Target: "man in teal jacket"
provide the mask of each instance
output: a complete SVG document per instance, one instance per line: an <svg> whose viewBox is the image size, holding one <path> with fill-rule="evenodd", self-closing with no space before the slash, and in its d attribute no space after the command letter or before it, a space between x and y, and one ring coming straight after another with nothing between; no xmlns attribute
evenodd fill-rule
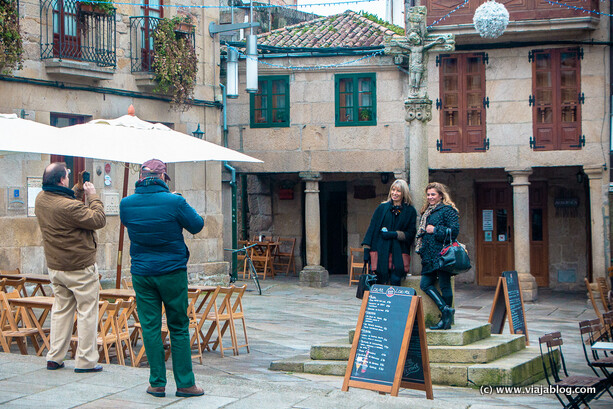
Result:
<svg viewBox="0 0 613 409"><path fill-rule="evenodd" d="M162 310L162 302L165 309L172 347L173 370L177 388L176 396L183 397L199 396L204 394L202 388L196 386L192 368L189 327L189 319L187 315L188 299L187 263L189 258L189 251L183 239L183 228L192 234L200 232L204 225L203 219L187 202L182 196L170 192L166 182L170 180L166 171L166 166L161 160L153 159L142 164L140 179L136 183L135 194L123 199L120 204L120 220L127 228L131 244L130 249L132 281L136 294L137 310L142 329L144 346L150 366L150 385L146 392L157 397L165 397L166 375L165 354L161 338Z"/></svg>

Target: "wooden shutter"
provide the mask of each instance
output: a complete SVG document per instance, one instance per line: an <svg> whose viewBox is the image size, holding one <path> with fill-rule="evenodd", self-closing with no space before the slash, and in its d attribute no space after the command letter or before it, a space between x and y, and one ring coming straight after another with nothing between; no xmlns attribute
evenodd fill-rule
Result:
<svg viewBox="0 0 613 409"><path fill-rule="evenodd" d="M485 109L482 104L485 96L485 69L482 54L458 54L451 56L445 56L441 58L441 67L440 71L441 83L440 94L442 102L441 123L441 136L443 152L476 152L483 148L485 135Z"/></svg>
<svg viewBox="0 0 613 409"><path fill-rule="evenodd" d="M533 94L535 98L535 103L533 107L533 126L536 150L580 149L579 140L581 132L581 113L579 101L580 85L580 63L577 49L553 49L534 52L533 73Z"/></svg>

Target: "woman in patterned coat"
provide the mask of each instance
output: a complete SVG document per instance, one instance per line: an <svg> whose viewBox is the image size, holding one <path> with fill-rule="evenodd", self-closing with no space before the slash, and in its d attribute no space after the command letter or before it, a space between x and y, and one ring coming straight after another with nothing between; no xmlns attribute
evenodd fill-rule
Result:
<svg viewBox="0 0 613 409"><path fill-rule="evenodd" d="M435 182L426 185L426 202L420 211L422 215L416 237L416 252L421 255L422 265L422 275L420 287L435 303L441 312L441 321L430 329L450 329L455 311L452 307L453 303L453 294L451 286L451 274L438 269L440 257L440 253L444 246L448 229L451 229L451 241L455 240L459 233L459 213L449 194L447 186L441 183ZM442 293L439 293L435 286L437 279Z"/></svg>

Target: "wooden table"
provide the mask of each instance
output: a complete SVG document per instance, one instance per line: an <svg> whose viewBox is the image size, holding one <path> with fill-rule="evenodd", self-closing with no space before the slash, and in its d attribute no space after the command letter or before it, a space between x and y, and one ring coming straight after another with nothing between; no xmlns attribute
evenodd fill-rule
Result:
<svg viewBox="0 0 613 409"><path fill-rule="evenodd" d="M47 350L50 348L49 337L43 326L44 323L54 303L54 297L40 296L35 296L33 297L13 298L9 299L9 303L13 306L23 311L22 314L25 313L24 319L22 319L23 323L26 328L36 328L43 342L43 343L36 352L39 357L46 346ZM37 317L33 309L43 309L42 313Z"/></svg>
<svg viewBox="0 0 613 409"><path fill-rule="evenodd" d="M25 278L27 283L36 284L35 288L29 296L35 296L39 289L43 296L47 296L44 290L43 285L51 285L50 276L43 274L0 274L0 279L4 278L11 279L18 279Z"/></svg>
<svg viewBox="0 0 613 409"><path fill-rule="evenodd" d="M100 299L117 299L128 300L130 297L135 298L136 296L134 289L126 289L122 288L118 289L113 288L111 289L106 289L100 290L99 295Z"/></svg>
<svg viewBox="0 0 613 409"><path fill-rule="evenodd" d="M597 342L593 344L592 343L591 348L596 350L613 351L613 342Z"/></svg>

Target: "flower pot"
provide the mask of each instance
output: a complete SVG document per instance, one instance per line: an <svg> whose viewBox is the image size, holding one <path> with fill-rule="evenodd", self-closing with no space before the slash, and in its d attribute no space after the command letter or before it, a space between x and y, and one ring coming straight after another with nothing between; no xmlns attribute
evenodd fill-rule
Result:
<svg viewBox="0 0 613 409"><path fill-rule="evenodd" d="M178 23L175 27L175 32L186 33L190 33L194 31L194 25L187 23Z"/></svg>

